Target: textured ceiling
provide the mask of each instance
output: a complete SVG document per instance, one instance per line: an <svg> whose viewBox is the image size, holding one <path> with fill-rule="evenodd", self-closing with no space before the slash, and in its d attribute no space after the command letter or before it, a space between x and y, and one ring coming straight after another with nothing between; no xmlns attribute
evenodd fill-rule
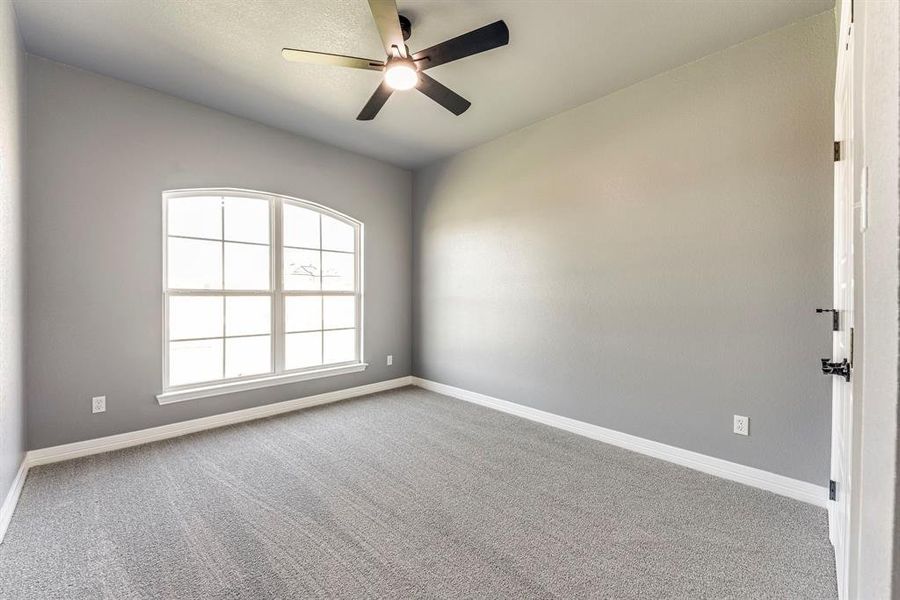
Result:
<svg viewBox="0 0 900 600"><path fill-rule="evenodd" d="M412 18L413 32L408 43L413 52L501 18L510 26L510 45L433 69L428 73L471 101L472 107L458 118L417 92L395 93L373 122L357 122L355 117L381 79L378 72L289 63L279 56L282 46L382 59L384 53L365 0L201 0L15 0L14 4L28 52L138 84L407 167L416 167L478 144L760 34L833 7L833 0L583 0L579 1L501 0L398 0L400 12Z"/></svg>

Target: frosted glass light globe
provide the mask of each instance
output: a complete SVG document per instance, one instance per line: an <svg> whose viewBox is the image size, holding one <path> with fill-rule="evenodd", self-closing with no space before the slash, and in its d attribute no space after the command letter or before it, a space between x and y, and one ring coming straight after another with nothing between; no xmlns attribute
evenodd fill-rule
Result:
<svg viewBox="0 0 900 600"><path fill-rule="evenodd" d="M388 67L385 73L385 80L386 84L395 90L408 90L414 87L418 82L418 77L415 68L405 63L400 63Z"/></svg>

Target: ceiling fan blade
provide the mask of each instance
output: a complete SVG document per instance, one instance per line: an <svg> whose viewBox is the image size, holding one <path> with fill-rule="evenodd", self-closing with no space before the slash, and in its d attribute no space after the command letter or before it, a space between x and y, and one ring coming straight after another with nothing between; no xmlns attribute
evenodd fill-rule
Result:
<svg viewBox="0 0 900 600"><path fill-rule="evenodd" d="M457 116L462 114L471 106L470 102L423 72L418 72L419 82L417 85L417 89L430 98Z"/></svg>
<svg viewBox="0 0 900 600"><path fill-rule="evenodd" d="M489 50L508 44L509 40L509 30L504 21L500 20L413 54L412 58L419 66L420 70L427 69Z"/></svg>
<svg viewBox="0 0 900 600"><path fill-rule="evenodd" d="M283 58L288 61L304 63L337 66L372 70L381 71L384 67L384 63L381 61L334 54L300 50L285 47L282 51Z"/></svg>
<svg viewBox="0 0 900 600"><path fill-rule="evenodd" d="M378 113L394 90L383 81L372 95L357 117L357 120L372 120Z"/></svg>
<svg viewBox="0 0 900 600"><path fill-rule="evenodd" d="M392 51L392 47L397 47L401 56L406 56L406 48L400 25L399 16L395 0L367 0L377 28L388 56L393 55Z"/></svg>

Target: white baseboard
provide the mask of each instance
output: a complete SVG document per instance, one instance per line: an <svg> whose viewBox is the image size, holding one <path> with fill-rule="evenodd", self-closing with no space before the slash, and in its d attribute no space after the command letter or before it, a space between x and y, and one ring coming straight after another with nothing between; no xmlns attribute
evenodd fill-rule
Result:
<svg viewBox="0 0 900 600"><path fill-rule="evenodd" d="M27 461L24 458L21 464L3 502L0 506L0 543L2 543L19 499L29 468Z"/></svg>
<svg viewBox="0 0 900 600"><path fill-rule="evenodd" d="M665 444L525 406L455 387L412 376L412 384L448 396L477 404L558 428L646 455L671 462L709 474L758 488L825 508L828 503L827 489L821 486Z"/></svg>
<svg viewBox="0 0 900 600"><path fill-rule="evenodd" d="M826 488L809 483L605 428L447 385L415 377L409 376L351 388L136 431L30 451L26 455L0 509L0 543L3 538L13 514L30 467L52 463L144 444L232 424L244 422L369 394L412 385L528 419L727 479L823 507L828 505Z"/></svg>
<svg viewBox="0 0 900 600"><path fill-rule="evenodd" d="M0 544L3 539L15 509L29 469L32 467L130 447L219 427L267 417L351 398L411 385L412 378L407 376L395 379L236 411L115 435L35 450L28 451L0 508Z"/></svg>
<svg viewBox="0 0 900 600"><path fill-rule="evenodd" d="M351 398L411 385L411 377L407 376L395 379L256 407L120 434L29 451L26 456L26 462L29 467L62 461L139 445L210 429L257 419Z"/></svg>

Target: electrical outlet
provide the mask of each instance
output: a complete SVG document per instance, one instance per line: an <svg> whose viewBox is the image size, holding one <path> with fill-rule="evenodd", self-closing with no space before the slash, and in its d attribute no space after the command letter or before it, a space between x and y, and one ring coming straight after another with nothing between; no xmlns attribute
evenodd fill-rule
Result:
<svg viewBox="0 0 900 600"><path fill-rule="evenodd" d="M98 396L92 398L92 413L100 413L105 412L106 408L106 396Z"/></svg>
<svg viewBox="0 0 900 600"><path fill-rule="evenodd" d="M393 356L391 355L387 355L387 357L386 362L387 366L392 366L393 362Z"/></svg>
<svg viewBox="0 0 900 600"><path fill-rule="evenodd" d="M737 415L734 415L733 424L733 433L741 435L748 436L749 434L749 417Z"/></svg>

